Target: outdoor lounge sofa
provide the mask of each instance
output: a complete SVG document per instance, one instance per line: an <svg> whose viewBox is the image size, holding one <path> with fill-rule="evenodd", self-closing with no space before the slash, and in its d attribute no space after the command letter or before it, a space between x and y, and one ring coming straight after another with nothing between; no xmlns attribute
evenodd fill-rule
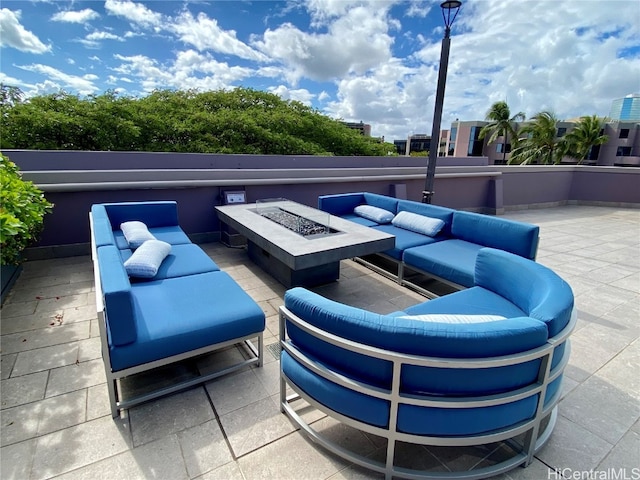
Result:
<svg viewBox="0 0 640 480"><path fill-rule="evenodd" d="M570 354L568 338L576 322L573 294L568 284L549 269L531 260L498 249L481 248L475 261L474 286L385 316L335 302L302 288L290 289L280 310L281 369L280 408L313 440L334 453L362 466L383 473L387 477L481 479L529 464L535 454L547 441L555 425L563 372ZM397 463L395 452L398 442L432 446L468 446L504 442L513 454L476 470L460 472L410 470ZM300 398L338 421L387 440L386 459L381 462L371 457L364 457L316 431L296 410L296 402ZM288 386L295 392L287 396Z"/></svg>
<svg viewBox="0 0 640 480"><path fill-rule="evenodd" d="M318 202L318 208L328 213L395 235L395 247L380 254L398 265L397 280L401 283L420 289L418 285L411 283L405 275L406 268L431 276L459 289L473 285L476 254L482 247L489 247L499 249L530 259L535 259L538 245L539 226L486 215L458 210L370 193L361 192L320 196ZM431 230L431 226L439 220L442 226L436 230ZM360 211L364 205L366 211Z"/></svg>
<svg viewBox="0 0 640 480"><path fill-rule="evenodd" d="M178 223L176 201L93 204L90 214L91 237L99 326L112 415L116 418L122 409L202 383L252 364L262 366L264 321L264 312L228 274L222 271L199 246L192 244ZM180 381L171 379L168 386L124 399L118 379L225 348L239 343L247 353L247 359L218 371L188 377ZM152 235L157 240L142 242L135 250L129 247L133 237L126 238L120 226L129 222L141 222L146 228L145 236ZM156 248L164 249L165 258L158 258ZM146 254L151 256L151 262L147 262ZM257 349L251 340L256 338Z"/></svg>

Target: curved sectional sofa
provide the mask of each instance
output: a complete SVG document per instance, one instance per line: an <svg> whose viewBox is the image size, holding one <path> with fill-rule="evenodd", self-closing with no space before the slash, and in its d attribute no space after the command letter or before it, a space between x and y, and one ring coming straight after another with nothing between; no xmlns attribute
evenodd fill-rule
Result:
<svg viewBox="0 0 640 480"><path fill-rule="evenodd" d="M481 479L529 464L535 454L547 441L555 425L563 372L570 355L568 338L576 323L573 294L569 285L551 270L527 258L494 248L478 248L474 260L473 283L467 288L384 316L334 302L302 288L288 290L281 310L281 409L315 442L357 464L385 474L385 477ZM514 454L498 463L469 472L439 472L410 470L397 464L394 454L398 441L429 446L465 446L504 442ZM315 430L296 410L296 402L303 399L328 415L350 426L387 439L386 460L381 462L348 450ZM288 386L295 392L286 396Z"/></svg>

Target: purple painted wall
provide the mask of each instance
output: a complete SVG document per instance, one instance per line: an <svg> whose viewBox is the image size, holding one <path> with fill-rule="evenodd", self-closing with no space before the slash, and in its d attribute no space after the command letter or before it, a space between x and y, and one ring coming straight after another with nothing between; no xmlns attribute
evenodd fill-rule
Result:
<svg viewBox="0 0 640 480"><path fill-rule="evenodd" d="M222 189L246 189L248 202L266 198L283 197L316 207L318 195L364 191L390 195L397 183L410 200L421 201L424 184L424 158L408 157L299 157L98 152L4 151L26 172L37 170L89 170L89 177L104 178L94 170L161 169L206 169L210 171L232 169L247 178L247 184L234 187L222 187L215 181L206 186L189 183L204 177L198 173L180 172L189 179L177 188L171 181L158 188L116 187L112 184L71 185L46 183L41 185L48 199L56 204L53 213L45 217L44 229L39 246L86 245L89 241L88 211L93 203L154 200L174 200L178 202L180 223L187 233L214 236L220 230L213 206L220 204ZM627 206L640 206L640 170L621 167L549 166L450 166L451 158L439 162L436 174L434 203L452 208L491 212L548 204L583 203L603 203ZM266 179L270 169L297 169L296 180L281 176L283 184L270 184ZM342 178L336 177L336 169L371 167L372 176L352 177L351 171ZM388 178L394 167L409 167L410 171L403 179ZM304 169L313 169L308 175Z"/></svg>

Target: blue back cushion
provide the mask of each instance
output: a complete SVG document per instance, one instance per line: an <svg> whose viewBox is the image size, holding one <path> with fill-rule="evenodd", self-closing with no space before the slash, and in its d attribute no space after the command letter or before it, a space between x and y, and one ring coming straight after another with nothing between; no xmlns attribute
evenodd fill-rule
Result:
<svg viewBox="0 0 640 480"><path fill-rule="evenodd" d="M105 207L102 205L92 205L91 210L93 238L97 247L108 245L116 245L116 241L113 232Z"/></svg>
<svg viewBox="0 0 640 480"><path fill-rule="evenodd" d="M130 202L103 204L109 218L113 230L119 230L122 222L137 220L143 222L148 228L172 226L178 225L177 208L177 203L174 201L159 201L157 202Z"/></svg>
<svg viewBox="0 0 640 480"><path fill-rule="evenodd" d="M452 358L483 358L522 352L545 344L547 339L547 329L544 323L531 318L520 318L482 324L455 324L433 323L376 314L335 302L301 288L294 288L285 293L285 306L301 318L327 332L364 344L406 354ZM484 376L478 371L439 369L424 367L405 367L402 376L403 390L410 392L428 392L438 394L485 392L489 389L499 391L535 380L537 373L537 362L510 368L507 376L493 369ZM341 349L315 338L288 323L287 328L292 342L315 357L344 374L383 388L390 388L391 368L389 362L375 359Z"/></svg>
<svg viewBox="0 0 640 480"><path fill-rule="evenodd" d="M451 227L454 210L449 208L420 203L406 200L400 200L398 203L398 212L402 211L406 211L426 216L443 220L445 224L438 236L451 236Z"/></svg>
<svg viewBox="0 0 640 480"><path fill-rule="evenodd" d="M541 320L547 324L550 336L556 336L569 322L574 303L574 297L570 286L550 269L533 261L500 250L485 248L479 250L476 260L475 275L475 284L490 290L504 297L516 305L531 317Z"/></svg>
<svg viewBox="0 0 640 480"><path fill-rule="evenodd" d="M397 213L397 209L398 199L382 195L370 193L364 193L363 195L365 203L368 205L384 209L393 213Z"/></svg>
<svg viewBox="0 0 640 480"><path fill-rule="evenodd" d="M318 196L318 209L329 213L336 216L343 216L348 214L352 214L355 207L364 203L364 193L351 193L330 195Z"/></svg>
<svg viewBox="0 0 640 480"><path fill-rule="evenodd" d="M106 319L112 345L124 345L134 342L137 337L136 324L134 316L134 310L130 283L121 258L118 248L112 245L98 247L98 261L100 272L100 280L103 296Z"/></svg>
<svg viewBox="0 0 640 480"><path fill-rule="evenodd" d="M484 246L504 250L529 259L535 259L538 244L539 226L481 214L461 211L454 211L451 233L454 237Z"/></svg>

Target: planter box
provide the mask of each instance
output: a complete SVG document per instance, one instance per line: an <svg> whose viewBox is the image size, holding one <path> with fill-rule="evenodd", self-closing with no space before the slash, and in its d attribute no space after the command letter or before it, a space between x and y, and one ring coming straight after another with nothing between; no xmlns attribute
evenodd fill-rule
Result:
<svg viewBox="0 0 640 480"><path fill-rule="evenodd" d="M22 265L0 265L0 277L2 286L1 295L1 302L4 303L6 297L9 293L11 288L19 276L22 271Z"/></svg>

